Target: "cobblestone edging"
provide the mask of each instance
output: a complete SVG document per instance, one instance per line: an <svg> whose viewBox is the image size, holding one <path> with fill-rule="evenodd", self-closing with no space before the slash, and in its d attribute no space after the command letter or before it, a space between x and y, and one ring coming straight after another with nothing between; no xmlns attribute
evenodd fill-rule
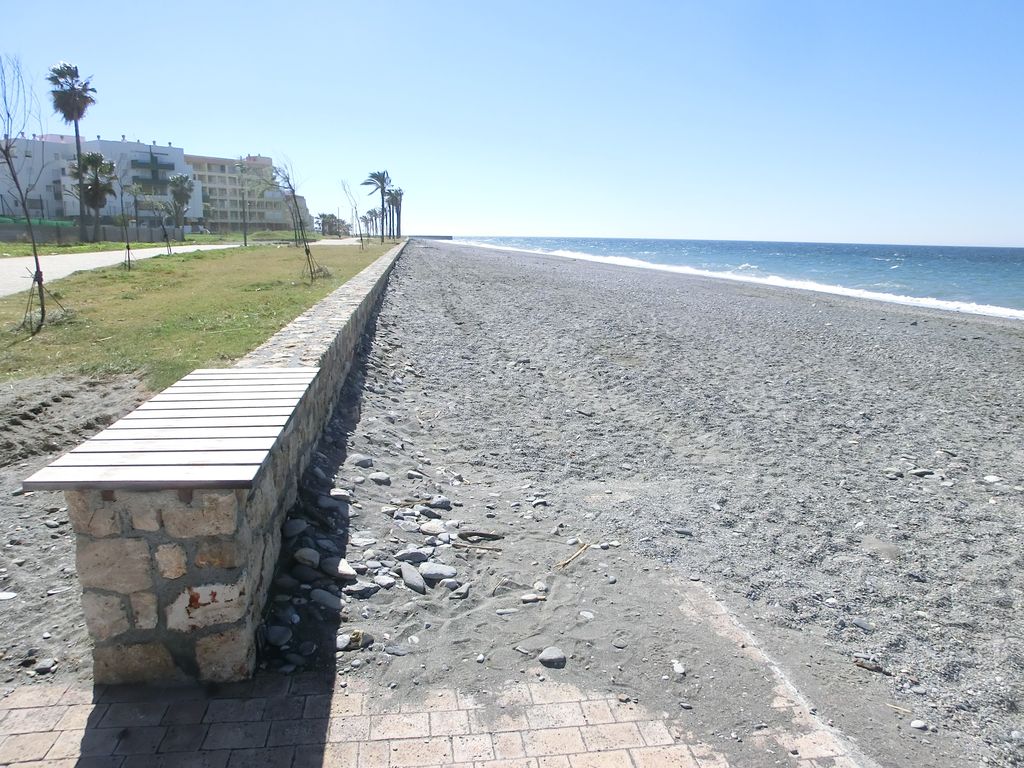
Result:
<svg viewBox="0 0 1024 768"><path fill-rule="evenodd" d="M83 591L83 608L88 629L94 642L94 678L97 683L166 682L195 678L206 681L236 681L251 675L255 661L255 633L278 556L283 516L296 500L298 484L350 368L357 345L379 301L403 245L395 247L237 363L237 367L318 368L289 423L249 489L66 490L70 519L77 535L77 566Z"/></svg>

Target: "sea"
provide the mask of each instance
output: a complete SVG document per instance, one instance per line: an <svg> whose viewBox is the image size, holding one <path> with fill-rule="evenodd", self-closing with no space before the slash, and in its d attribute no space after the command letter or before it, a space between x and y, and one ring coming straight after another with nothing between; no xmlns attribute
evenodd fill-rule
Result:
<svg viewBox="0 0 1024 768"><path fill-rule="evenodd" d="M836 244L701 240L588 238L496 237L456 237L457 242L505 250L518 250L576 259L814 291L952 311L1024 320L1024 248L857 244Z"/></svg>

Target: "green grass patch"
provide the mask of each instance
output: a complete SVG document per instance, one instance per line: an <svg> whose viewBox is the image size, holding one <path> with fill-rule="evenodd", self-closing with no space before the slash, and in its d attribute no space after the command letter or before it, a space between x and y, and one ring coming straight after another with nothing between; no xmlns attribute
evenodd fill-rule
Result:
<svg viewBox="0 0 1024 768"><path fill-rule="evenodd" d="M295 236L292 230L269 230L265 231L256 231L249 234L249 239L257 241L294 241ZM307 232L306 237L309 242L314 242L320 240L322 236L318 233L314 232Z"/></svg>
<svg viewBox="0 0 1024 768"><path fill-rule="evenodd" d="M266 246L161 256L137 262L130 272L119 266L82 272L48 284L49 289L69 311L63 315L53 301L47 303L53 318L36 337L17 329L25 310L26 294L0 298L0 380L63 373L87 374L138 373L152 390L162 389L197 367L227 367L365 267L392 246L376 243L365 248L315 248L313 257L332 274L311 284L301 276L305 260L302 249Z"/></svg>

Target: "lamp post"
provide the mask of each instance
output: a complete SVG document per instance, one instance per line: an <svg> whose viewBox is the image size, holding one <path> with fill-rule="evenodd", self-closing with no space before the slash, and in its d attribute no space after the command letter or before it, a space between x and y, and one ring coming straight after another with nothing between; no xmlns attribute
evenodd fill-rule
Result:
<svg viewBox="0 0 1024 768"><path fill-rule="evenodd" d="M243 164L240 160L235 166L239 172L240 180L242 207L243 243L246 248L248 244L247 232L248 228L247 211L247 204L246 189Z"/></svg>

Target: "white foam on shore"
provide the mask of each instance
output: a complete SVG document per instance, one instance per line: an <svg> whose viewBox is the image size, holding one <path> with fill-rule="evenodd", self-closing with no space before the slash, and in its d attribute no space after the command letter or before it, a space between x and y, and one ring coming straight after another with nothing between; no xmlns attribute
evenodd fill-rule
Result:
<svg viewBox="0 0 1024 768"><path fill-rule="evenodd" d="M770 286L796 289L954 312L982 315L1024 321L1024 310L967 302L925 298L850 288L842 286L817 283L813 281L789 279L772 275L762 276L713 271L678 265L657 264L627 257L601 256L565 250L546 251L521 247L501 246L468 240L454 240L455 243L499 251L532 253L537 255L554 256L618 266L623 266Z"/></svg>

